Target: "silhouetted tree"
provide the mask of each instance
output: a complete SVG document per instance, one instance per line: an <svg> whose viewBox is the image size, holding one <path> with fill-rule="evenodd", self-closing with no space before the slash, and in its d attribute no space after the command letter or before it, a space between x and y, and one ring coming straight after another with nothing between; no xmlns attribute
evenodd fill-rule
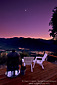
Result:
<svg viewBox="0 0 57 85"><path fill-rule="evenodd" d="M50 36L54 37L52 38L54 39L57 34L57 7L55 7L52 11L53 13L50 21L49 24L50 25L52 26L52 29L49 29L50 33Z"/></svg>

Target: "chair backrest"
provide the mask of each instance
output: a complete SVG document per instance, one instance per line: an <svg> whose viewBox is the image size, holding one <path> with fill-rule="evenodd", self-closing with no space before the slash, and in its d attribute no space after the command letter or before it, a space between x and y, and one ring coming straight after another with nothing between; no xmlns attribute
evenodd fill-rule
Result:
<svg viewBox="0 0 57 85"><path fill-rule="evenodd" d="M46 52L42 58L42 61L41 62L45 61L46 57L47 59L47 55Z"/></svg>
<svg viewBox="0 0 57 85"><path fill-rule="evenodd" d="M24 61L26 65L31 65L31 64L33 61L34 57L24 57Z"/></svg>

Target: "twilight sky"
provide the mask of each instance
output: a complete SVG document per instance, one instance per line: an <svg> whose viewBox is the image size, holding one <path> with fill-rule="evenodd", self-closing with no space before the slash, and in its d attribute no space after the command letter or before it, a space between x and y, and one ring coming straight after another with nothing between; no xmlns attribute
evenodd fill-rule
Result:
<svg viewBox="0 0 57 85"><path fill-rule="evenodd" d="M50 39L51 37L49 35L49 31L48 33L49 28L52 28L50 27L49 26L49 22L51 18L53 8L56 6L57 6L57 0L0 0L0 38L4 38L17 37L26 37L37 38Z"/></svg>

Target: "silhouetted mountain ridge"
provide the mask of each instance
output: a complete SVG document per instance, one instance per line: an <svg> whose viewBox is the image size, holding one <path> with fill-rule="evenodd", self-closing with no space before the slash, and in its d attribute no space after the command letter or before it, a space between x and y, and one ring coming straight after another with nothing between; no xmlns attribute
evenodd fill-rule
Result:
<svg viewBox="0 0 57 85"><path fill-rule="evenodd" d="M5 50L13 48L18 49L19 47L23 48L27 48L31 50L45 50L52 51L56 51L57 47L57 45L54 44L54 40L49 40L39 39L27 38L19 37L21 38L15 37L13 38L6 38L8 39L4 38L0 38L0 49L5 49Z"/></svg>

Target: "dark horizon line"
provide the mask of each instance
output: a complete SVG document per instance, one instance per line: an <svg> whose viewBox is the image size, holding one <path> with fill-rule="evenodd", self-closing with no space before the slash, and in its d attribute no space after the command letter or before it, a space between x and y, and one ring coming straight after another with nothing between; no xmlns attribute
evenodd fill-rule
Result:
<svg viewBox="0 0 57 85"><path fill-rule="evenodd" d="M26 37L7 37L9 38L5 37L7 38L4 37L4 39L8 39L15 38L26 38L37 39L49 40L53 40L54 39L50 39L38 38Z"/></svg>

